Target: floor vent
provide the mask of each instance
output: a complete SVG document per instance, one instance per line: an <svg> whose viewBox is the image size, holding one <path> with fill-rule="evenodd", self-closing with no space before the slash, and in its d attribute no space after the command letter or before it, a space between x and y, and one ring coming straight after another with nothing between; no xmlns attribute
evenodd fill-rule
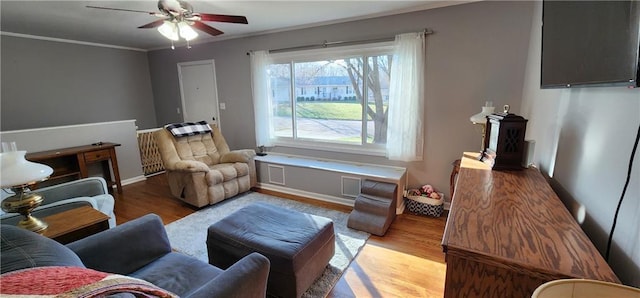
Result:
<svg viewBox="0 0 640 298"><path fill-rule="evenodd" d="M281 185L285 185L285 178L284 167L280 166L272 165L268 165L269 183L271 183Z"/></svg>
<svg viewBox="0 0 640 298"><path fill-rule="evenodd" d="M342 195L352 197L356 197L359 195L361 186L361 179L359 178L353 177L341 176L342 184Z"/></svg>

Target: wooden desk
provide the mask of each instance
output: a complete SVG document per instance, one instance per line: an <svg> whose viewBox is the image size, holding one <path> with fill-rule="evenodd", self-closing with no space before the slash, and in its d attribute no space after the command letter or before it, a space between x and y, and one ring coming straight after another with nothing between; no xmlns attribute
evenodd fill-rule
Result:
<svg viewBox="0 0 640 298"><path fill-rule="evenodd" d="M83 206L81 207L72 209L45 217L43 220L50 226L44 231L43 235L64 244L72 242L105 230L109 229L108 216L89 206Z"/></svg>
<svg viewBox="0 0 640 298"><path fill-rule="evenodd" d="M116 185L118 193L122 193L122 187L119 172L115 147L121 144L105 142L100 145L85 145L81 146L57 149L39 152L29 153L25 156L28 160L49 165L54 171L48 181L60 179L60 183L72 180L88 177L88 172L87 165L94 163L101 163L102 167L103 175L109 187L110 192L113 185ZM111 181L112 173L115 181Z"/></svg>
<svg viewBox="0 0 640 298"><path fill-rule="evenodd" d="M538 169L531 168L520 171L492 171L487 165L474 159L477 153L465 153L460 166L454 195L442 242L447 264L445 287L445 297L529 297L538 286L547 281L565 278L579 278L600 280L619 283L617 277L550 187Z"/></svg>

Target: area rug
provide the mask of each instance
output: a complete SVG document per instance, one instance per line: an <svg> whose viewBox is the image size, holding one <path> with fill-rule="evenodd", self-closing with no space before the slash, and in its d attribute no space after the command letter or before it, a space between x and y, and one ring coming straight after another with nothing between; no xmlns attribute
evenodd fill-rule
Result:
<svg viewBox="0 0 640 298"><path fill-rule="evenodd" d="M263 202L289 209L333 219L336 238L335 253L323 273L303 295L303 297L325 297L340 277L343 272L364 245L370 234L365 232L354 230L347 227L348 214L343 212L323 208L295 201L254 192L249 192L202 209L190 215L172 223L166 225L167 234L173 248L180 252L197 258L208 263L206 244L206 234L208 226L243 207L254 202Z"/></svg>

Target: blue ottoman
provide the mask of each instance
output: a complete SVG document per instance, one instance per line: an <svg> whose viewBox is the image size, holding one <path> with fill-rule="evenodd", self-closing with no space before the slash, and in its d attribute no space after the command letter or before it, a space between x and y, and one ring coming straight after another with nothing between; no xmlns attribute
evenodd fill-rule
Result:
<svg viewBox="0 0 640 298"><path fill-rule="evenodd" d="M335 239L333 223L330 219L286 209L264 203L254 203L233 213L208 227L207 243L209 263L215 266L225 269L243 257L253 252L258 252L268 258L271 264L267 288L268 294L278 297L300 297L306 290L323 271L335 252Z"/></svg>

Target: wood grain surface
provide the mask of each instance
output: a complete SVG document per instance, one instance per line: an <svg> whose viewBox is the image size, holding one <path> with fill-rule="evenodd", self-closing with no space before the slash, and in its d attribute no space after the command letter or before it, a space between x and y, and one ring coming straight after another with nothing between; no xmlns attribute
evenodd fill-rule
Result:
<svg viewBox="0 0 640 298"><path fill-rule="evenodd" d="M620 283L618 279L537 169L531 168L519 171L493 171L482 163L466 156L462 160L450 213L443 238L443 248L447 255L447 283L444 296L460 296L447 293L449 288L455 288L458 294L466 288L471 289L479 285L474 283L486 284L495 283L504 285L480 296L494 297L503 296L501 292L511 285L518 274L527 277L516 280L522 285L513 288L515 297L519 297L519 293L531 294L533 288L545 281L561 278L586 278ZM532 284L524 279L536 280Z"/></svg>
<svg viewBox="0 0 640 298"><path fill-rule="evenodd" d="M344 273L327 297L356 297L360 298L375 297L407 297L434 298L443 297L446 266L444 260L441 244L446 218L446 211L441 217L437 218L416 215L406 212L395 219L384 237L372 235ZM123 194L115 193L116 199L115 213L118 225L149 213L156 213L162 217L165 225L197 211L199 209L171 197L169 188L165 174L150 177L143 181L124 186ZM257 191L344 212L351 212L351 207L265 190L256 189Z"/></svg>
<svg viewBox="0 0 640 298"><path fill-rule="evenodd" d="M43 233L43 235L64 244L69 243L108 229L109 227L109 216L89 206L83 206L68 210L42 218L49 226Z"/></svg>

